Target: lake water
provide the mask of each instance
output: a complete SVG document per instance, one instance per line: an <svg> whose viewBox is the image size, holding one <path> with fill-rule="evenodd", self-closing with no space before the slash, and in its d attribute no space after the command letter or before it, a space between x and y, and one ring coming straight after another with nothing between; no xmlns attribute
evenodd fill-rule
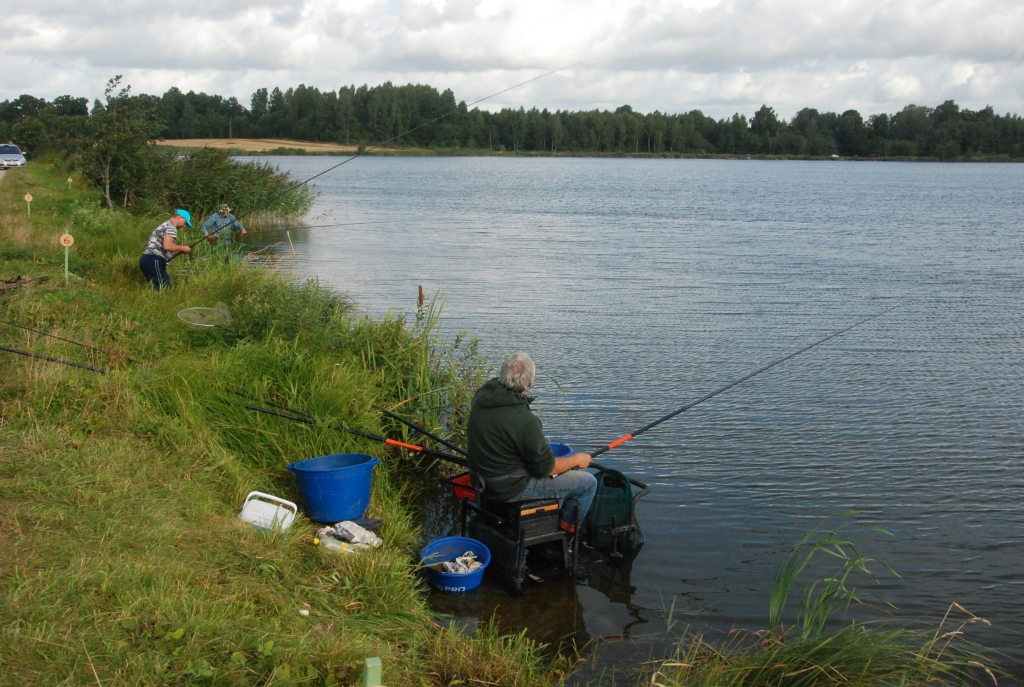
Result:
<svg viewBox="0 0 1024 687"><path fill-rule="evenodd" d="M369 313L415 309L417 286L445 294L444 328L482 337L482 350L496 362L501 353L524 348L538 364L537 405L550 439L592 450L791 351L888 307L901 307L758 376L601 457L601 461L653 485L637 511L647 542L630 563L595 572L573 592L552 581L518 601L496 589L431 603L470 622L497 608L506 624L525 623L541 639L599 640L579 679L664 652L682 625L716 629L765 627L772 574L790 546L816 525L837 526L860 518L892 533L848 532L863 552L900 572L857 583L871 603L850 612L857 619L924 620L934 626L954 601L993 624L969 629L971 638L1020 657L1024 641L1024 281L1024 165L525 158L362 158L316 180L320 197L306 224L326 226L291 231L296 258L284 243L287 263L350 295ZM274 158L274 162L301 180L339 161L335 158ZM437 501L427 532L444 533L446 505Z"/></svg>

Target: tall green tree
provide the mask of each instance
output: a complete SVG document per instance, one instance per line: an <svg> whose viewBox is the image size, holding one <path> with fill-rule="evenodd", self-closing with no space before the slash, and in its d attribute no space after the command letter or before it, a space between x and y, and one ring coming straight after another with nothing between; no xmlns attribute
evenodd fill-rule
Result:
<svg viewBox="0 0 1024 687"><path fill-rule="evenodd" d="M146 179L156 161L151 141L162 128L151 109L145 107L143 101L132 96L130 86L120 87L122 77L119 75L108 81L105 91L106 106L95 109L87 124L87 130L79 153L83 170L103 191L108 208L114 205L112 192L124 194L124 203L127 204L134 187Z"/></svg>

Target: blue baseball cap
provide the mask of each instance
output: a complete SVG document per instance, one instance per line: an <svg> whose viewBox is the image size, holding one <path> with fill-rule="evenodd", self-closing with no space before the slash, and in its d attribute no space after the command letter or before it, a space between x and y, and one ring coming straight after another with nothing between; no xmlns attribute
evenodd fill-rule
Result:
<svg viewBox="0 0 1024 687"><path fill-rule="evenodd" d="M189 212L183 209L176 209L175 213L185 219L187 226L191 227L193 226L191 222L191 216Z"/></svg>

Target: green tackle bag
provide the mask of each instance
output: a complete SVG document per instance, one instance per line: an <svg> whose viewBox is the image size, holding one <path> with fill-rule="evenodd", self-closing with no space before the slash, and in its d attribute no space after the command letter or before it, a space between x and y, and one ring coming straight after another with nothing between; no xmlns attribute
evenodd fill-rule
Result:
<svg viewBox="0 0 1024 687"><path fill-rule="evenodd" d="M581 534L583 540L596 549L603 550L614 549L620 552L627 551L643 544L644 539L633 511L633 488L629 481L622 473L615 470L607 469L598 472L595 476L598 484L594 499L584 521ZM625 526L629 529L612 534L612 530ZM613 548L613 538L617 540Z"/></svg>

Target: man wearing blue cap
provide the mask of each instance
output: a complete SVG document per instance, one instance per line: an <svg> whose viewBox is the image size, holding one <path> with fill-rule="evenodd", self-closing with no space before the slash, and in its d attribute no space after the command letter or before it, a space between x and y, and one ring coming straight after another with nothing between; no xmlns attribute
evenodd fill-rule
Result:
<svg viewBox="0 0 1024 687"><path fill-rule="evenodd" d="M186 245L180 245L176 242L178 229L185 225L192 227L190 212L179 208L169 219L158 226L151 234L139 264L141 270L157 292L163 289L170 290L171 284L166 269L167 262L178 253L188 253L192 249Z"/></svg>

